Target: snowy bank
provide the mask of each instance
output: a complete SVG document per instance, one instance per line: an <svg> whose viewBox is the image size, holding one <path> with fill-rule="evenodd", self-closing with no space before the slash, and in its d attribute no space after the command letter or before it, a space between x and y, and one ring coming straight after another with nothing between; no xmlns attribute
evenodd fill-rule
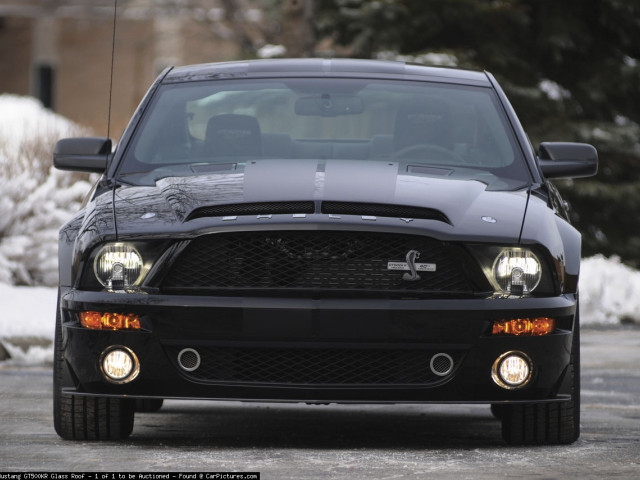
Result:
<svg viewBox="0 0 640 480"><path fill-rule="evenodd" d="M3 313L0 317L0 350L4 348L11 358L10 363L27 364L51 363L53 359L53 344L57 298L57 289L45 287L22 287L4 284L0 283L0 296L3 306Z"/></svg>
<svg viewBox="0 0 640 480"><path fill-rule="evenodd" d="M615 257L608 259L601 255L597 255L583 260L581 267L580 282L580 297L581 319L582 324L593 325L617 325L621 323L631 323L640 325L640 271L635 270L621 263L619 258Z"/></svg>
<svg viewBox="0 0 640 480"><path fill-rule="evenodd" d="M52 152L56 141L61 138L89 134L87 130L48 110L33 98L2 94L0 98L0 282L11 284L56 286L57 280L57 232L60 226L71 218L91 186L86 176L57 171L52 166Z"/></svg>

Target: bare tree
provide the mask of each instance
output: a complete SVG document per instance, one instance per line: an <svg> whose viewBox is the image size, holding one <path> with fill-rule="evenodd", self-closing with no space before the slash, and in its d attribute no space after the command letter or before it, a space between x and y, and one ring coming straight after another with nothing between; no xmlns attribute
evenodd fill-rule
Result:
<svg viewBox="0 0 640 480"><path fill-rule="evenodd" d="M222 18L214 18L202 14L205 7L201 0L178 1L174 0L166 0L162 3L165 7L172 4L178 11L192 10L194 18L204 25L214 35L222 34L236 43L242 56L247 57L254 56L259 48L266 44L282 44L286 49L287 57L309 57L314 55L316 43L314 9L314 0L273 0L252 3L246 0L219 0L219 4L225 12ZM258 10L262 13L260 22L250 16L249 12Z"/></svg>
<svg viewBox="0 0 640 480"><path fill-rule="evenodd" d="M225 19L232 31L232 36L243 56L250 56L255 54L256 50L256 43L254 39L257 33L262 33L256 31L256 27L248 24L244 10L239 0L220 0L225 10Z"/></svg>
<svg viewBox="0 0 640 480"><path fill-rule="evenodd" d="M287 56L292 57L309 57L314 55L316 40L314 26L314 0L282 0L282 23L281 27L282 37L282 42L287 51Z"/></svg>

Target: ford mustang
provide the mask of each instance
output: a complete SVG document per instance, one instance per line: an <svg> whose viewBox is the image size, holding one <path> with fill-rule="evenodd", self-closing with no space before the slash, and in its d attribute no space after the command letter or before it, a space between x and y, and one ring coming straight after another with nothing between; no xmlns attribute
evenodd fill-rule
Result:
<svg viewBox="0 0 640 480"><path fill-rule="evenodd" d="M59 287L54 356L54 425L61 438L77 440L123 439L132 434L135 412L159 409L166 398L319 403L485 403L502 423L502 436L508 444L568 444L579 437L580 379L578 281L582 237L569 223L566 206L550 179L593 176L597 171L597 151L588 144L545 142L534 149L500 86L490 73L380 61L303 59L236 62L168 68L153 83L116 146L103 137L62 139L54 149L56 168L102 174L75 217L60 229L59 241Z"/></svg>

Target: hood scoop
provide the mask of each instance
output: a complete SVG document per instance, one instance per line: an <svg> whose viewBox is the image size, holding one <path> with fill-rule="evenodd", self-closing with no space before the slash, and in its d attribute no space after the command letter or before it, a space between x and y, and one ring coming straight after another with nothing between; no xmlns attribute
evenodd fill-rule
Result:
<svg viewBox="0 0 640 480"><path fill-rule="evenodd" d="M402 205L355 202L323 201L321 205L321 214L367 216L434 220L451 224L447 216L439 210L428 208ZM285 201L283 202L264 202L244 203L206 206L194 209L187 217L186 222L197 218L210 217L291 214L315 214L315 201Z"/></svg>
<svg viewBox="0 0 640 480"><path fill-rule="evenodd" d="M200 207L194 210L187 216L186 221L192 220L197 218L210 217L238 216L253 215L290 214L311 214L315 212L315 205L313 201L287 201L283 202L262 202L231 204Z"/></svg>
<svg viewBox="0 0 640 480"><path fill-rule="evenodd" d="M322 213L328 214L360 215L382 217L421 219L435 220L450 224L451 223L445 214L438 210L429 208L422 207L387 204L352 202L324 201L322 204Z"/></svg>

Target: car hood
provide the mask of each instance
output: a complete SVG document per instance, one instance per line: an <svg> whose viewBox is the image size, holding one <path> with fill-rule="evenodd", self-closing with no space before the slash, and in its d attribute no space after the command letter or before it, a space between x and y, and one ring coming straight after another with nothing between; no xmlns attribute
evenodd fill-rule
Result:
<svg viewBox="0 0 640 480"><path fill-rule="evenodd" d="M170 231L187 232L216 225L222 218L188 220L189 214L200 207L230 204L297 201L332 201L397 205L428 208L440 211L450 221L378 218L377 225L404 224L411 222L411 228L422 228L439 232L441 237L471 237L479 241L499 238L505 241L517 241L521 231L528 198L528 188L524 186L511 190L502 190L509 186L486 172L478 172L474 175L460 175L454 169L442 168L423 169L400 166L397 162L375 161L260 160L248 163L244 168L225 172L183 176L169 176L156 180L147 186L120 186L115 193L115 215L119 234L128 235L152 234ZM348 216L343 220L351 222L366 222L371 227L371 217ZM241 218L241 223L258 222L255 215ZM304 221L317 222L320 217L310 214Z"/></svg>

